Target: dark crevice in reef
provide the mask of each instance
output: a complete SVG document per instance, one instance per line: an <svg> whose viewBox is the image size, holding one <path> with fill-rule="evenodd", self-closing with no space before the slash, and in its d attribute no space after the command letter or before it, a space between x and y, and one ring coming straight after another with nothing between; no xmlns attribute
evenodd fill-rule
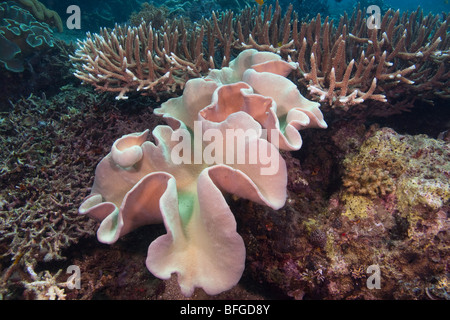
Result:
<svg viewBox="0 0 450 320"><path fill-rule="evenodd" d="M378 123L380 127L389 127L401 134L407 134L412 135L425 134L432 138L437 138L441 133L450 129L450 108L447 101L442 100L436 100L434 105L429 104L424 102L418 103L408 112L403 112L397 115L392 115L388 117L378 117L369 119L368 124Z"/></svg>

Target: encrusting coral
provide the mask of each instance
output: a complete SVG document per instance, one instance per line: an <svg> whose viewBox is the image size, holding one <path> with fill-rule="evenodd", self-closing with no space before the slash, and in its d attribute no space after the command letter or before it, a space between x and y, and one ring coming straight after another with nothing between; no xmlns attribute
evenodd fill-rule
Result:
<svg viewBox="0 0 450 320"><path fill-rule="evenodd" d="M236 231L236 221L222 193L227 192L275 209L281 208L285 204L287 179L286 165L277 148L297 151L302 145L298 130L309 127L327 127L317 103L306 100L286 77L297 65L285 62L276 54L246 49L224 69L211 71L207 77L188 80L182 96L165 102L155 113L162 116L169 125L156 127L153 131L154 143L147 140L148 131L126 135L116 141L108 155L98 164L91 195L81 205L79 211L101 221L97 234L100 242L114 243L118 238L143 225L164 222L167 233L150 243L146 264L149 270L157 277L166 279L176 272L182 292L189 297L197 286L213 295L229 289L238 282L244 270L245 248L241 237ZM267 136L263 136L263 129L267 130Z"/></svg>
<svg viewBox="0 0 450 320"><path fill-rule="evenodd" d="M446 160L448 153L448 146L432 139L425 139L425 136L403 136L386 130L378 132L372 137L364 142L357 154L348 157L343 161L346 170L342 180L347 194L360 195L374 199L378 197L383 198L392 194L396 194L399 206L404 207L419 205L426 206L437 209L443 206L450 198L450 186L446 182L450 166Z"/></svg>
<svg viewBox="0 0 450 320"><path fill-rule="evenodd" d="M247 245L247 265L246 274L255 282L263 283L269 292L283 292L285 298L306 299L362 299L366 300L385 299L448 299L450 291L444 280L448 277L449 218L450 184L449 143L442 140L432 139L423 134L417 135L400 134L389 128L379 128L375 125L365 129L362 135L360 126L345 123L338 131L343 130L347 138L360 141L351 147L343 147L349 142L335 137L337 128L333 126L328 130L316 132L313 141L306 139L302 150L307 151L301 159L301 165L286 157L289 179L293 181L305 176L308 182L301 189L291 184L285 206L276 212L270 208L240 200L230 203L238 220L239 232ZM323 140L323 136L335 138L337 148L345 150L345 158L351 160L345 166L376 163L380 169L388 171L392 182L391 189L384 195L379 192L375 198L369 193L362 194L330 179L331 175L325 174L320 181L314 182L327 168L328 156L320 155L321 168L317 176L308 172L308 166L317 164L318 155L326 148L334 158L339 152ZM371 289L367 286L367 281L373 273L368 271L368 266L377 265L381 271L381 290ZM338 186L330 195L330 185ZM378 159L386 159L385 163L377 163Z"/></svg>
<svg viewBox="0 0 450 320"><path fill-rule="evenodd" d="M394 186L396 178L402 174L405 169L405 163L400 161L403 157L405 152L409 149L407 145L396 136L387 136L390 140L386 142L376 137L365 142L360 148L360 152L352 157L348 156L343 162L345 168L345 172L343 176L343 185L349 193L366 196L372 198L383 197L394 191Z"/></svg>

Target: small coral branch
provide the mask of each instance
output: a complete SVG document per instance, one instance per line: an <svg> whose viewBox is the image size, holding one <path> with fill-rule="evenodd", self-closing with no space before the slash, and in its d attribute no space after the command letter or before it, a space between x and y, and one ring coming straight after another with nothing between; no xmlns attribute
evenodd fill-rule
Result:
<svg viewBox="0 0 450 320"><path fill-rule="evenodd" d="M67 282L58 282L57 280L60 275L62 270L59 270L55 275L51 275L49 271L45 270L44 274L37 274L34 270L32 265L27 265L27 271L32 280L31 282L23 281L23 285L26 287L25 295L32 295L33 299L40 300L65 300L66 296L64 288L71 284Z"/></svg>

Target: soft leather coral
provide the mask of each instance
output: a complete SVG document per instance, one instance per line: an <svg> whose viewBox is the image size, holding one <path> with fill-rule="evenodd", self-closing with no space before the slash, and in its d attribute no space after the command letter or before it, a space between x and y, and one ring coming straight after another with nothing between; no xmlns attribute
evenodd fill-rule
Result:
<svg viewBox="0 0 450 320"><path fill-rule="evenodd" d="M164 117L169 125L158 125L152 133L156 143L147 141L148 131L126 135L115 142L110 153L98 164L91 194L80 207L79 212L101 221L97 234L100 242L114 243L122 236L143 225L163 222L168 233L154 240L149 246L146 266L156 276L166 280L175 272L183 294L190 296L196 287L201 287L211 296L232 288L241 278L245 263L245 247L242 239L236 231L236 221L224 197L225 192L277 209L284 205L287 195L287 169L277 147L289 150L300 149L301 140L298 130L307 127L327 127L317 104L301 96L294 84L284 77L297 65L285 62L276 54L245 50L226 68L212 71L207 78L188 80L182 97L167 100L155 113ZM265 136L264 129L271 132Z"/></svg>

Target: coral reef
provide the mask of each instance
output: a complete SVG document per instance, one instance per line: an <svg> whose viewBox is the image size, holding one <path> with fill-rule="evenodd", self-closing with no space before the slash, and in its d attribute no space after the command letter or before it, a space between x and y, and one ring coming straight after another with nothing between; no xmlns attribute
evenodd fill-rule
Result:
<svg viewBox="0 0 450 320"><path fill-rule="evenodd" d="M450 161L448 112L449 64L448 15L425 15L421 9L406 14L383 8L382 24L377 32L367 30L364 8L342 16L332 10L334 3L300 1L282 12L278 4L246 7L247 1L188 1L168 0L169 12L157 1L131 16L135 27L116 25L114 30L104 28L79 44L78 56L72 46L53 39L51 28L37 18L38 1L1 1L0 22L1 53L15 54L15 43L22 51L15 56L25 68L19 73L1 67L0 136L2 143L0 181L0 299L404 299L450 300L448 264L450 195ZM230 125L279 130L281 164L286 180L277 182L244 169L223 182L224 165L217 169L218 153L210 152L213 161L193 166L164 162L170 156L169 133L188 129L184 137L193 137L197 116L206 126ZM125 22L133 9L139 9L142 0L113 0L103 3L85 2L83 28L114 27L114 22ZM138 192L142 197L158 181L167 186L165 194L155 186L150 211L165 211L155 219L165 223L137 227L126 212L140 213ZM110 170L109 178L132 177L127 188L112 200L105 184L101 173ZM324 127L316 102L303 101L308 107L291 103L292 92L302 101L299 91L308 99L322 102L329 129L296 131L312 124ZM103 91L112 91L125 100L116 101L89 86L79 86L69 69L74 64L77 72ZM144 149L143 158L153 160L154 167L172 175L157 174L137 165L129 167ZM80 288L71 289L67 266L79 266L82 275ZM203 278L213 267L224 281L216 286ZM82 213L112 213L99 222L78 215L77 206ZM239 63L232 59L247 49L273 52L283 58L247 51ZM148 80L152 64L156 85L145 90L139 86ZM374 270L379 270L381 289L369 287ZM193 260L204 267L192 271L184 262ZM66 13L64 1L50 5L60 13ZM151 173L137 182L132 170ZM31 29L30 24L44 28L42 37ZM181 95L160 105L155 100ZM364 0L361 7L384 3ZM44 41L38 48L26 44L28 35L32 44ZM275 142L269 134L261 143ZM100 162L98 173L94 180L94 166ZM213 139L204 147L219 146ZM271 57L269 66L260 57ZM227 223L214 224L219 216ZM232 289L210 296L237 283ZM233 4L228 12L218 9ZM256 100L263 110L252 107ZM27 11L20 3L30 3ZM257 186L261 192L251 197ZM148 270L142 265L146 255ZM253 179L242 179L244 172ZM20 39L12 40L20 30Z"/></svg>
<svg viewBox="0 0 450 320"><path fill-rule="evenodd" d="M61 92L60 88L70 84L75 84L79 81L70 73L72 66L67 56L74 53L74 45L55 39L53 42L54 46L50 48L42 50L37 50L29 57L24 60L25 68L23 72L15 72L9 71L5 68L0 68L0 86L2 87L3 93L0 99L0 111L5 111L10 110L17 100L28 97L31 94L45 95L48 99ZM24 82L28 85L16 85Z"/></svg>
<svg viewBox="0 0 450 320"><path fill-rule="evenodd" d="M2 143L0 181L2 192L0 199L0 294L6 300L17 291L10 289L16 287L17 277L29 266L41 277L41 270L39 264L66 259L68 253L63 251L85 237L92 237L94 225L92 220L78 216L76 208L90 191L84 185L92 183L93 166L108 150L96 144L101 140L107 145L113 142L113 135L141 129L140 121L145 121L147 126L151 126L155 116L142 114L130 125L130 117L121 116L116 107L91 90L74 88L70 85L62 88L60 93L49 99L32 95L15 102L12 110L1 113L0 130ZM22 281L30 283L34 281L26 270ZM103 132L99 135L99 122ZM75 99L78 106L72 105Z"/></svg>
<svg viewBox="0 0 450 320"><path fill-rule="evenodd" d="M186 1L180 0L167 0L163 1L151 1L157 5L163 5L169 7L171 16L182 16L183 18L187 18L193 21L199 21L203 19L203 17L208 16L214 11L232 10L237 12L254 3L248 0L226 0L212 1L190 0Z"/></svg>
<svg viewBox="0 0 450 320"><path fill-rule="evenodd" d="M326 143L323 136L333 136L337 132L326 132L317 134L314 149L322 149L321 153L333 158L343 150L344 162L356 164L364 158L366 166L375 163L391 175L392 190L383 195L375 187L376 197L342 185L331 194L322 194L320 190L329 189L333 180L324 166L325 174L317 181L317 175L308 174L308 166L316 164L317 155L311 155L311 146L306 145L301 149L308 152L303 158L300 170L295 161L286 160L290 179L309 181L300 188L292 188L293 184L288 184L290 191L285 207L275 213L270 209L241 200L231 205L236 212L238 224L248 249L247 272L275 292L279 292L282 296L302 299L448 299L448 287L444 283L448 276L448 245L450 184L448 178L450 171L448 159L450 150L448 143L421 135L411 136L398 134L391 129L370 127L351 149L343 146L345 141L335 139L335 150L329 148L334 144ZM366 282L372 274L368 268L371 264L380 268L381 289L370 289ZM357 139L362 128L355 126L345 128L336 126L330 130L344 130L349 137ZM383 157L387 159L383 168L377 161Z"/></svg>
<svg viewBox="0 0 450 320"><path fill-rule="evenodd" d="M285 207L277 211L243 199L231 197L226 199L236 218L238 231L246 245L246 268L239 284L233 289L212 297L197 289L190 299L262 299L266 298L325 299L448 299L448 162L448 141L430 139L423 135L400 135L388 129L366 128L359 123L342 120L326 130L306 130L302 132L304 140L300 153L282 152L288 168L288 196ZM176 277L162 281L154 277L141 265L148 250L148 239L155 239L165 233L164 226L158 225L143 227L123 237L114 245L101 245L92 237L93 223L77 216L75 208L91 190L84 187L92 183L93 167L108 151L117 136L154 127L162 122L148 107L149 101L143 98L117 102L104 95L94 94L89 87L74 88L69 86L51 100L34 96L16 102L14 111L2 114L1 136L5 137L2 162L8 166L2 173L3 200L0 215L2 220L0 269L1 273L0 292L3 299L65 298L70 299L183 299ZM342 185L341 180L350 164L362 161L367 164L374 163L381 168L381 154L388 159L386 169L393 184L392 191L374 198L368 193L360 194ZM37 245L25 247L32 234L37 244L57 238L50 227L58 233L69 235L70 239L53 257L67 258L57 265L43 260L46 255ZM68 279L65 269L68 265L78 265L82 273L81 289L71 290L64 286ZM381 289L368 289L366 283L370 275L366 268L377 263L381 271ZM37 142L29 151L17 157L10 156L11 150L18 150L27 137ZM20 214L30 220L43 216L42 223L29 224L13 217ZM49 196L57 193L62 197L55 200L74 206L58 206ZM46 172L51 178L44 175L39 164L50 163ZM38 124L44 114L48 125ZM78 241L75 237L81 234L89 238ZM50 223L62 215L61 221L55 225ZM51 294L64 289L60 297ZM33 206L25 200L36 198ZM394 158L399 167L391 167ZM15 241L11 230L17 230ZM70 186L78 186L76 194ZM75 99L78 107L72 107Z"/></svg>
<svg viewBox="0 0 450 320"><path fill-rule="evenodd" d="M71 208L67 205L81 191L71 188L78 185L77 180L83 177L75 177L68 179L70 168L64 171L64 164L74 157L71 145L62 143L66 137L75 139L74 132L69 135L69 126L59 123L62 116L68 121L79 112L75 109L71 109L71 113L65 114L65 100L51 103L50 107L46 110L47 116L46 120L37 120L41 112L41 99L33 96L16 103L12 111L2 115L1 127L3 148L2 157L1 182L4 192L1 199L1 229L2 257L9 257L14 261L21 261L33 265L39 260L45 260L62 259L61 250L73 243L78 241L79 237L85 234L90 234L89 230L82 230L76 223L82 219L70 213ZM85 154L79 154L80 158L86 158ZM48 154L53 155L54 158L44 156ZM53 144L57 141L62 144Z"/></svg>
<svg viewBox="0 0 450 320"><path fill-rule="evenodd" d="M134 26L139 26L144 20L147 25L151 23L152 27L156 29L160 29L170 17L169 7L162 5L158 7L152 4L146 2L141 5L141 8L139 12L133 12L130 17L130 23Z"/></svg>

